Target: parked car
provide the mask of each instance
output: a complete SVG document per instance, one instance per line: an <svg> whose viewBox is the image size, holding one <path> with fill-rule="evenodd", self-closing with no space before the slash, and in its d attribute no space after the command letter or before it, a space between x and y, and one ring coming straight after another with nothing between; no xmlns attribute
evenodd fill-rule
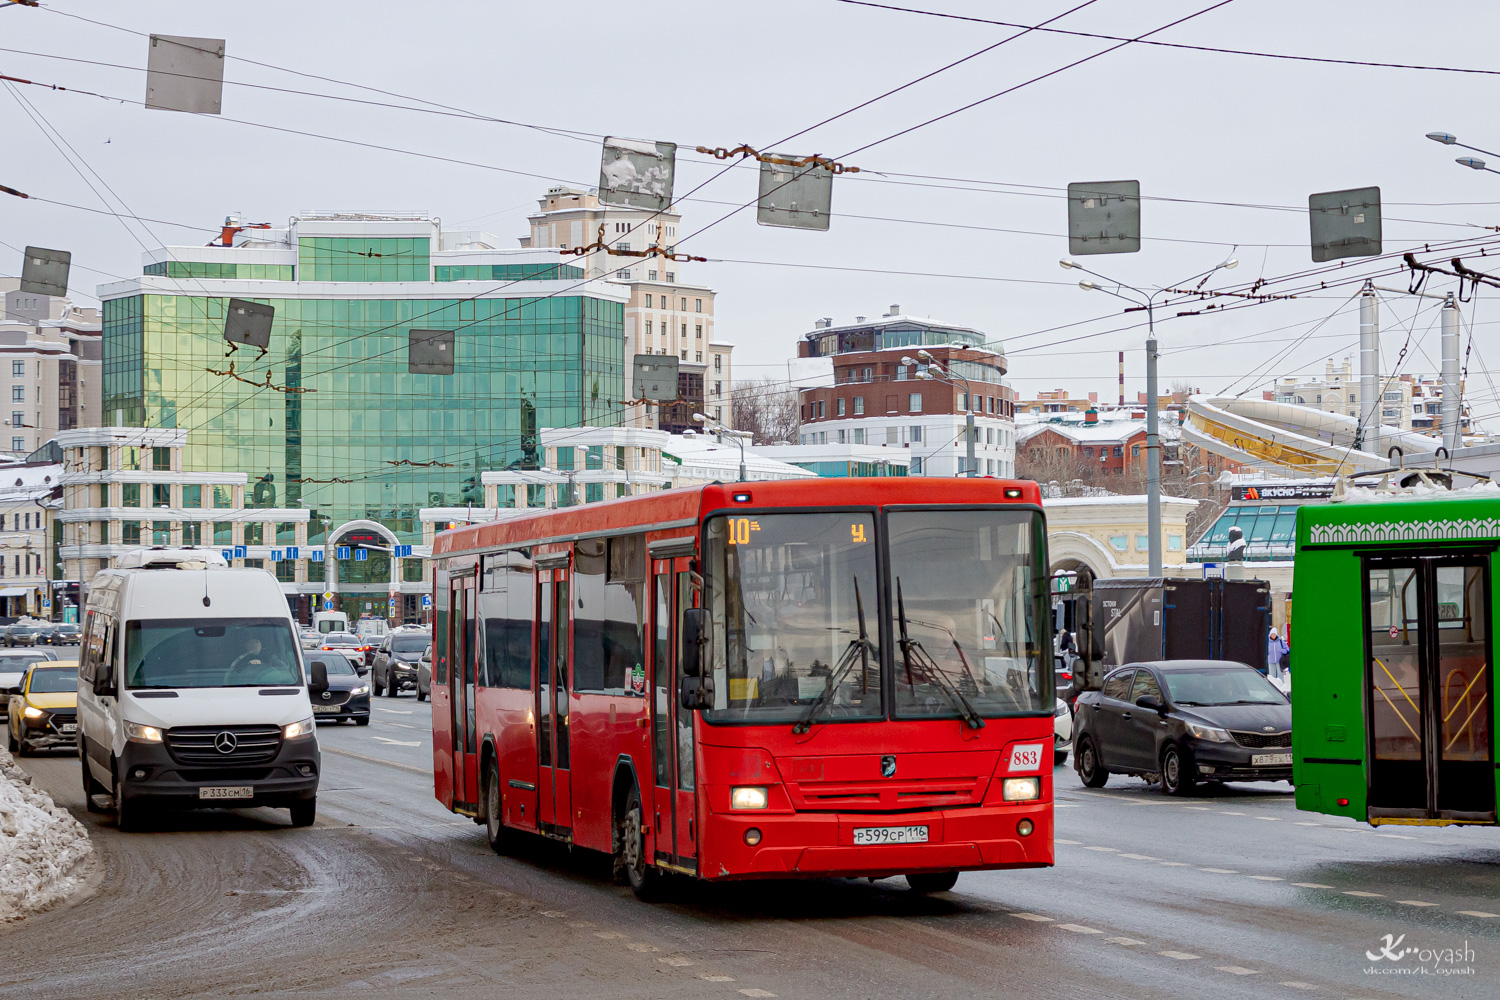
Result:
<svg viewBox="0 0 1500 1000"><path fill-rule="evenodd" d="M53 661L58 659L57 655L49 651L37 650L30 650L23 653L0 653L0 718L4 718L8 712L8 702L11 695L19 692L26 669L33 663L44 660Z"/></svg>
<svg viewBox="0 0 1500 1000"><path fill-rule="evenodd" d="M26 756L36 750L62 747L75 748L77 744L78 663L74 662L39 660L26 669L19 691L9 696L7 727L8 750L20 756Z"/></svg>
<svg viewBox="0 0 1500 1000"><path fill-rule="evenodd" d="M418 669L416 698L419 702L429 699L431 692L432 674L431 669L432 645L428 644L424 650L419 661Z"/></svg>
<svg viewBox="0 0 1500 1000"><path fill-rule="evenodd" d="M1292 780L1291 707L1287 697L1256 670L1242 663L1211 660L1170 660L1127 664L1106 675L1100 690L1080 694L1076 704L1074 766L1087 787L1103 787L1112 772L1159 780L1164 794L1188 795L1198 781Z"/></svg>
<svg viewBox="0 0 1500 1000"><path fill-rule="evenodd" d="M59 623L54 626L51 638L51 645L79 645L81 641L81 628L75 623Z"/></svg>
<svg viewBox="0 0 1500 1000"><path fill-rule="evenodd" d="M330 632L322 635L319 650L334 650L346 653L362 675L369 672L369 658L373 649L365 640L351 632Z"/></svg>
<svg viewBox="0 0 1500 1000"><path fill-rule="evenodd" d="M34 646L38 644L37 640L40 633L40 625L35 622L18 622L6 628L5 639L6 647L27 646Z"/></svg>
<svg viewBox="0 0 1500 1000"><path fill-rule="evenodd" d="M1054 766L1061 766L1066 762L1073 740L1073 724L1072 711L1064 698L1057 698L1054 716Z"/></svg>
<svg viewBox="0 0 1500 1000"><path fill-rule="evenodd" d="M372 661L370 677L375 694L385 693L395 698L403 687L417 687L418 663L423 651L432 642L429 634L418 632L392 632L385 637L375 652Z"/></svg>
<svg viewBox="0 0 1500 1000"><path fill-rule="evenodd" d="M370 683L356 670L354 663L348 655L340 651L321 650L306 657L310 677L314 664L322 662L326 670L327 688L322 690L309 685L309 696L315 720L319 722L334 722L351 721L358 725L369 725L371 713Z"/></svg>

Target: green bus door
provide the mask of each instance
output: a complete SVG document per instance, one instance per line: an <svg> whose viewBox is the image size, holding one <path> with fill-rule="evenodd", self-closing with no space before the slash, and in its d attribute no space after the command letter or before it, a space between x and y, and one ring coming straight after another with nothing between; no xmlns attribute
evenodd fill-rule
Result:
<svg viewBox="0 0 1500 1000"><path fill-rule="evenodd" d="M1366 557L1369 652L1366 690L1369 731L1369 819L1387 820L1496 822L1496 807L1493 733L1493 683L1490 665L1490 579L1488 555L1455 555Z"/></svg>

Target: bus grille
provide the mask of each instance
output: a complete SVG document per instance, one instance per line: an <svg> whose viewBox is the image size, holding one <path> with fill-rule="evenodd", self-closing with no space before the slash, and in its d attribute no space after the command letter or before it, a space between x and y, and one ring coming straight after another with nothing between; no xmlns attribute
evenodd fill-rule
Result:
<svg viewBox="0 0 1500 1000"><path fill-rule="evenodd" d="M1267 748L1291 748L1291 732L1270 733L1231 731L1231 734L1239 745L1248 748L1260 749Z"/></svg>
<svg viewBox="0 0 1500 1000"><path fill-rule="evenodd" d="M988 783L987 777L956 777L944 779L933 779L827 782L802 782L789 785L794 807L806 811L879 812L913 811L975 805L982 802Z"/></svg>
<svg viewBox="0 0 1500 1000"><path fill-rule="evenodd" d="M179 727L167 730L165 743L170 754L178 764L196 766L262 764L274 759L279 751L281 742L281 728L270 725L245 726ZM221 734L227 734L233 740L220 740ZM232 742L233 746L226 751L220 748Z"/></svg>

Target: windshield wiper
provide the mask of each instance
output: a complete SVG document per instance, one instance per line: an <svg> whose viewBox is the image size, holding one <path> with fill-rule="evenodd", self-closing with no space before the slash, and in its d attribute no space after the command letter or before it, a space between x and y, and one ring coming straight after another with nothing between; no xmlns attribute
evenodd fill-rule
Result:
<svg viewBox="0 0 1500 1000"><path fill-rule="evenodd" d="M857 577L854 577L854 585L859 631L858 637L851 640L829 677L828 683L804 714L793 726L794 735L806 733L812 724L825 709L845 676L854 665L856 652L861 663L862 679L862 692L866 687L864 680L867 676L870 654L876 651L868 638L864 612Z"/></svg>
<svg viewBox="0 0 1500 1000"><path fill-rule="evenodd" d="M917 673L940 690L961 715L970 728L976 729L985 727L985 723L972 704L957 687L953 686L942 669L925 650L919 641L910 638L908 634L908 621L904 608L904 598L899 576L897 580L898 614L900 630L899 644L901 649L908 684L911 683L914 663L917 668ZM955 637L954 644L967 672L969 670L967 660ZM975 680L969 672L970 681Z"/></svg>

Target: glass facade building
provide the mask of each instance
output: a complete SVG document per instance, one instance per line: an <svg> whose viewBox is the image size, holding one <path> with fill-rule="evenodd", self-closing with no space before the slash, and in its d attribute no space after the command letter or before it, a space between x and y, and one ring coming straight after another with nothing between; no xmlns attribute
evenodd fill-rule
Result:
<svg viewBox="0 0 1500 1000"><path fill-rule="evenodd" d="M305 545L321 545L348 521L375 521L405 544L422 544L419 508L483 506L481 473L536 466L538 428L619 425L625 391L624 286L589 280L547 252L504 250L483 234L441 232L436 221L417 216L329 216L296 220L289 229L245 232L233 247L173 247L146 265L142 278L104 286L104 423L189 430L181 461L186 471L247 473L245 507L310 509ZM230 297L267 303L276 309L267 352L241 345L231 352L223 334ZM453 374L417 374L409 371L410 330L454 331ZM340 570L340 580L378 582L390 563L377 551Z"/></svg>

